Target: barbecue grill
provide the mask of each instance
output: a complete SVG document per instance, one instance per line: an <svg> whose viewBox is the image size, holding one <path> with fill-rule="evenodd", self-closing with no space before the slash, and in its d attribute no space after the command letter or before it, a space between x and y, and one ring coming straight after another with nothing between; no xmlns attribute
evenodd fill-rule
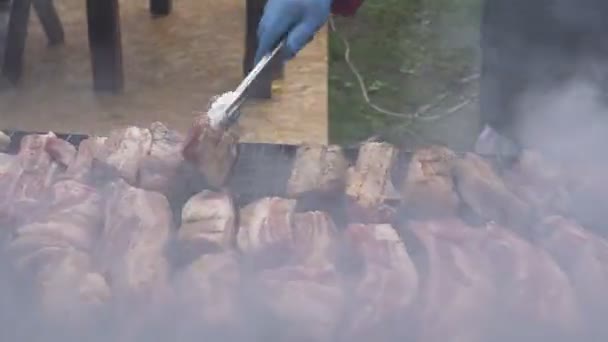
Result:
<svg viewBox="0 0 608 342"><path fill-rule="evenodd" d="M239 143L238 150L238 157L231 177L228 186L238 204L243 204L259 198L273 196L284 196L286 191L285 187L290 176L298 145L284 144L258 143ZM18 152L21 140L24 136L32 134L45 134L49 132L33 132L13 130L2 131L11 138L11 143L7 152L13 154ZM400 150L398 160L392 175L402 175L413 153L406 150ZM84 140L90 136L85 134L54 133L58 138L62 139L77 147ZM343 152L352 164L356 159L358 154L358 147L346 147ZM505 162L494 156L482 156L495 164ZM402 176L392 180L394 185L399 188ZM464 154L464 152L457 152L457 154Z"/></svg>

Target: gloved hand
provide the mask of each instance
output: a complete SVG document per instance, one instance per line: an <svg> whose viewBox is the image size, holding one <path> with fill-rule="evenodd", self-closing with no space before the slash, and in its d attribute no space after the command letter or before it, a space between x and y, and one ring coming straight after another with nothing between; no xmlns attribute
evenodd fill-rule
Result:
<svg viewBox="0 0 608 342"><path fill-rule="evenodd" d="M258 37L259 45L256 54L256 63L267 53L271 51L281 39L287 36L286 45L284 51L286 60L293 58L303 47L311 41L316 33L325 23L328 19L331 11L332 0L269 0L264 9L264 13L260 22L258 32Z"/></svg>

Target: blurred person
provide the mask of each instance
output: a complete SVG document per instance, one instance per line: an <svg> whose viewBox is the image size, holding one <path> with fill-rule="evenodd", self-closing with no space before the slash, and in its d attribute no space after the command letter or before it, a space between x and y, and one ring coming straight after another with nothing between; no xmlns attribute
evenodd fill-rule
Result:
<svg viewBox="0 0 608 342"><path fill-rule="evenodd" d="M562 158L578 158L594 150L603 156L601 150L608 140L608 123L606 93L606 86L608 79L608 19L608 0L484 0L481 24L481 42L482 60L480 92L481 121L484 126L475 148L484 152L499 151L513 153L522 148L535 148L546 154Z"/></svg>
<svg viewBox="0 0 608 342"><path fill-rule="evenodd" d="M608 0L485 0L482 5L481 32L481 45L482 57L480 89L481 132L475 145L476 152L516 155L521 148L536 148L553 155L568 154L577 155L581 149L602 146L608 135L608 118L603 114L607 106L605 86L608 80L608 19ZM353 15L363 0L268 0L259 28L259 47L256 60L272 49L282 37L287 37L285 56L287 60L292 58L309 42L332 14Z"/></svg>

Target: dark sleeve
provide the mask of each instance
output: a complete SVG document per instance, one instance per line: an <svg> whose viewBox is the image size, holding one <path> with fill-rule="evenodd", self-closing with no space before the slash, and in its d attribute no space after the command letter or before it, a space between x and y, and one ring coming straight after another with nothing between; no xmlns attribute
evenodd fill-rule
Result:
<svg viewBox="0 0 608 342"><path fill-rule="evenodd" d="M354 15L363 2L363 0L333 0L332 7L332 13L336 15L349 16Z"/></svg>

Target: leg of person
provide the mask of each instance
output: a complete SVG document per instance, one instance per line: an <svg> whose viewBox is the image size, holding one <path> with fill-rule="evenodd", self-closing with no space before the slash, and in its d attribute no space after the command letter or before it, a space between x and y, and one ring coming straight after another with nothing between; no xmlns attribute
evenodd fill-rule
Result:
<svg viewBox="0 0 608 342"><path fill-rule="evenodd" d="M124 79L122 59L122 50L120 26L119 13L119 0L87 0L88 34L91 54L94 84L94 88L96 91L117 93L122 91L124 86Z"/></svg>
<svg viewBox="0 0 608 342"><path fill-rule="evenodd" d="M33 0L34 8L40 20L42 26L47 36L50 46L57 45L64 43L64 32L63 27L52 0Z"/></svg>
<svg viewBox="0 0 608 342"><path fill-rule="evenodd" d="M8 27L2 67L2 75L12 83L15 84L20 80L23 70L23 65L25 45L28 29L29 19L32 2L32 0L21 0L13 3L10 10Z"/></svg>
<svg viewBox="0 0 608 342"><path fill-rule="evenodd" d="M11 0L0 0L0 13L3 12L8 12L9 8L10 8Z"/></svg>

